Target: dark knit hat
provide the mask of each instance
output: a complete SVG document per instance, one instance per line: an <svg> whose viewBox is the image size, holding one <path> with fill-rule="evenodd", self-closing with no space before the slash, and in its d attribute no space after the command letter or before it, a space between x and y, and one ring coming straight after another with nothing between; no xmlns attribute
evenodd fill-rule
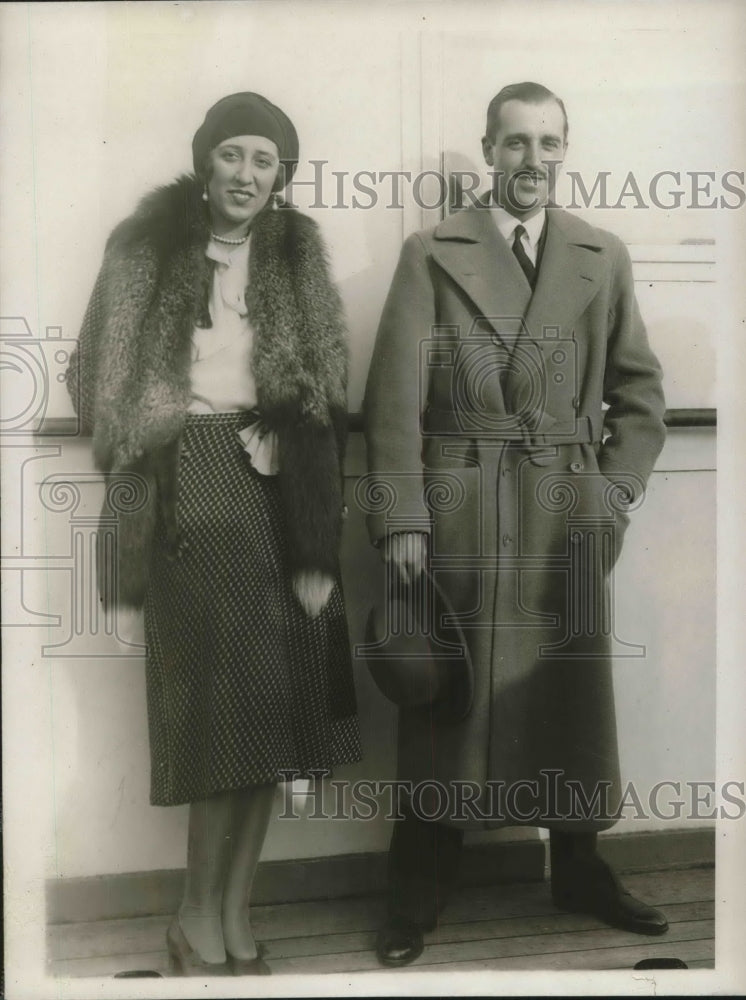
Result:
<svg viewBox="0 0 746 1000"><path fill-rule="evenodd" d="M197 131L192 142L193 161L195 173L200 177L204 177L205 166L209 152L226 139L239 135L260 135L272 140L278 148L280 160L284 163L284 173L281 167L274 188L278 191L290 181L297 165L299 150L298 136L292 122L282 110L257 93L241 92L223 98L209 109L203 123Z"/></svg>

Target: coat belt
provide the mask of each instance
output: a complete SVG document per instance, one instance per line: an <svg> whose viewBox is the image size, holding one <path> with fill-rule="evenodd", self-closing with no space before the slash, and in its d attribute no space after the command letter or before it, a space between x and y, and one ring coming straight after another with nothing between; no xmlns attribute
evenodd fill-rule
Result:
<svg viewBox="0 0 746 1000"><path fill-rule="evenodd" d="M483 411L451 410L428 407L423 416L423 433L428 434L439 434L494 441L514 442L528 449L537 449L566 444L593 444L602 442L603 415L581 415L572 421L558 422L548 415L543 416L538 427L531 427L529 423L516 415L487 414Z"/></svg>

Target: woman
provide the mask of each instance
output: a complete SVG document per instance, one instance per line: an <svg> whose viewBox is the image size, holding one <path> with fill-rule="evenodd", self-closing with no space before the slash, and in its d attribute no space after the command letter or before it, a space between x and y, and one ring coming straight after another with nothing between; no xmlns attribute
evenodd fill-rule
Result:
<svg viewBox="0 0 746 1000"><path fill-rule="evenodd" d="M182 904L167 933L171 968L185 975L267 973L250 927L249 893L264 839L276 784L289 776L360 759L360 749L348 638L338 571L338 551L343 513L342 472L346 418L346 352L340 300L329 276L324 245L313 221L280 201L278 193L290 180L298 158L298 136L288 116L257 93L238 93L211 107L192 142L194 173L150 194L111 235L67 378L84 426L92 433L95 461L106 473L127 475L140 489L118 518L116 572L99 562L101 600L123 607L144 606L152 804L190 803L186 884Z"/></svg>

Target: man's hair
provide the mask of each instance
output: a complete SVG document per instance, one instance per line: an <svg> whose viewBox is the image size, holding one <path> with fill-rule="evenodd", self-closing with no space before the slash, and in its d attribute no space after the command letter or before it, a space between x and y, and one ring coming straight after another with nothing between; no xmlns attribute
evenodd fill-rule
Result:
<svg viewBox="0 0 746 1000"><path fill-rule="evenodd" d="M568 130L568 122L566 110L563 101L555 94L543 85L533 82L524 82L505 86L490 102L487 112L486 137L491 140L496 136L500 123L500 113L502 105L511 100L517 100L529 103L541 103L548 100L555 100L562 111L564 119L564 141L567 142Z"/></svg>

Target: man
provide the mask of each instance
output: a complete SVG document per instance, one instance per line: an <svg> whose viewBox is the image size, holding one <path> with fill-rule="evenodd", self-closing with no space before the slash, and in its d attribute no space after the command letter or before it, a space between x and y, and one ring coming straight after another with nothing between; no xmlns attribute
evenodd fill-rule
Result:
<svg viewBox="0 0 746 1000"><path fill-rule="evenodd" d="M629 255L619 239L551 205L550 196L567 147L567 117L562 101L542 85L526 83L505 87L489 104L483 152L494 178L490 195L405 242L380 325L364 402L371 482L388 486L389 505L369 515L370 536L401 580L415 580L427 563L459 621L474 669L471 711L458 718L431 706L399 711L399 777L433 793L404 803L404 819L396 822L389 854L389 915L376 944L383 964L404 965L423 951L422 931L434 927L453 883L464 829L523 824L550 828L551 896L561 909L593 914L605 923L637 933L658 934L667 930L665 915L628 895L596 850L596 833L613 825L620 794L611 668L613 629L609 582L628 520L627 507L638 504L665 437L661 373L636 306Z"/></svg>

